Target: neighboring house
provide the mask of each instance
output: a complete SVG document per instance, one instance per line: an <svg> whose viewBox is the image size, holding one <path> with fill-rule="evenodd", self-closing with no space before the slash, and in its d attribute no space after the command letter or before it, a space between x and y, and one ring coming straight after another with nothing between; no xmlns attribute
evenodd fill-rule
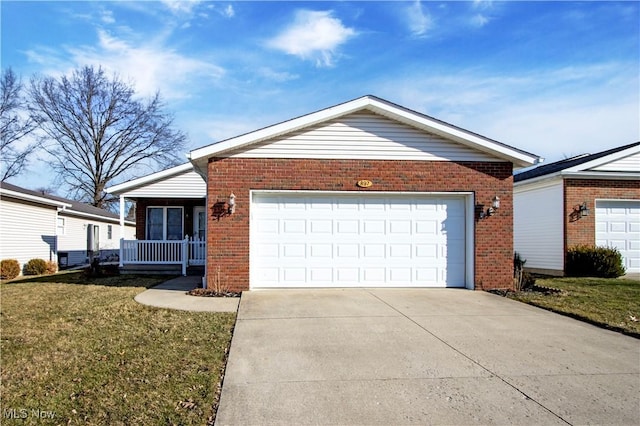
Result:
<svg viewBox="0 0 640 426"><path fill-rule="evenodd" d="M515 221L514 238L515 249L526 261L525 267L535 272L557 275L564 275L566 249L578 245L591 245L617 247L621 252L627 272L640 273L640 142L630 144L594 154L587 154L543 165L514 175L514 196Z"/></svg>
<svg viewBox="0 0 640 426"><path fill-rule="evenodd" d="M167 265L163 272L181 272L185 273L188 266L204 266L206 223L206 182L194 171L190 162L172 168L107 188L107 192L120 197L121 215L124 215L125 199L136 203L136 219L138 240L126 242L121 259L121 266L126 269L150 270L148 264L155 268L159 265ZM183 248L191 255L183 256L182 252L185 238L191 242ZM166 241L162 250L156 241Z"/></svg>
<svg viewBox="0 0 640 426"><path fill-rule="evenodd" d="M0 185L0 259L17 259L22 267L30 259L39 258L58 262L61 268L88 263L91 256L103 259L115 259L119 251L120 226L119 216L105 210L94 207L87 204L22 188L2 181ZM124 238L135 238L135 222L124 221Z"/></svg>

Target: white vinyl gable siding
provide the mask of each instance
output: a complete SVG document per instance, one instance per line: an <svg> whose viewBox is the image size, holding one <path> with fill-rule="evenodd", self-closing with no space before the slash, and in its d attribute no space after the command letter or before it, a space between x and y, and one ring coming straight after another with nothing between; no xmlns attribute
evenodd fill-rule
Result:
<svg viewBox="0 0 640 426"><path fill-rule="evenodd" d="M206 195L206 183L201 176L194 171L189 171L175 176L144 185L122 194L127 197L170 198L204 198Z"/></svg>
<svg viewBox="0 0 640 426"><path fill-rule="evenodd" d="M640 172L640 153L636 153L626 157L618 159L614 161L591 168L590 171L596 171L619 172Z"/></svg>
<svg viewBox="0 0 640 426"><path fill-rule="evenodd" d="M307 158L330 159L349 159L354 158L376 160L469 161L500 161L496 157L433 134L412 127L373 113L358 112L254 145L248 148L241 148L225 153L224 157L250 158Z"/></svg>
<svg viewBox="0 0 640 426"><path fill-rule="evenodd" d="M519 185L514 188L514 250L519 253L526 262L524 267L560 271L564 270L564 247L563 238L564 232L563 215L563 182L561 178L554 181L527 185Z"/></svg>
<svg viewBox="0 0 640 426"><path fill-rule="evenodd" d="M46 260L56 260L57 211L55 207L39 205L23 202L15 202L9 199L4 198L0 200L0 259L17 259L21 269L28 260L38 258Z"/></svg>

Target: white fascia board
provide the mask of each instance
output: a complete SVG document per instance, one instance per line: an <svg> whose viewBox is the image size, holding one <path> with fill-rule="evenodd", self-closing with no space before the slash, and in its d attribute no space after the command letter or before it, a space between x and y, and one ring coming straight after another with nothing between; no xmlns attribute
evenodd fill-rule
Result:
<svg viewBox="0 0 640 426"><path fill-rule="evenodd" d="M530 190L543 188L548 186L552 186L557 184L563 180L561 174L558 172L555 173L541 176L523 181L518 182L514 182L513 186L514 188L514 193L518 193L525 192Z"/></svg>
<svg viewBox="0 0 640 426"><path fill-rule="evenodd" d="M119 224L119 218L106 217L104 216L89 213L81 212L68 208L58 212L63 216L75 216L92 219L96 219L105 222L112 222L115 224ZM125 220L125 225L135 226L135 222Z"/></svg>
<svg viewBox="0 0 640 426"><path fill-rule="evenodd" d="M5 189L0 187L0 195L18 199L51 206L57 207L63 209L68 208L72 206L72 204L54 200L48 198L40 197L32 195Z"/></svg>
<svg viewBox="0 0 640 426"><path fill-rule="evenodd" d="M192 162L197 162L202 158L208 158L225 152L230 150L239 148L265 140L325 121L342 116L363 108L368 104L368 99L365 97L352 101L325 109L280 123L249 133L197 149L191 151L189 157Z"/></svg>
<svg viewBox="0 0 640 426"><path fill-rule="evenodd" d="M570 168L565 169L564 172L572 173L573 172L578 172L588 170L617 160L634 154L640 153L640 145L637 145L624 150L584 163L575 166Z"/></svg>
<svg viewBox="0 0 640 426"><path fill-rule="evenodd" d="M192 170L192 164L188 162L183 164L148 175L106 188L105 187L105 192L116 195L120 195L126 192L156 181L162 180L166 178Z"/></svg>
<svg viewBox="0 0 640 426"><path fill-rule="evenodd" d="M618 180L640 180L640 172L608 172L586 171L582 171L574 172L565 170L559 173L565 178L584 179Z"/></svg>
<svg viewBox="0 0 640 426"><path fill-rule="evenodd" d="M268 127L191 151L189 157L192 163L201 166L199 160L222 154L227 151L240 148L323 122L361 110L366 109L424 130L438 134L446 138L453 139L465 145L491 154L520 166L527 166L535 164L541 159L534 155L503 145L491 140L419 114L391 104L371 96L365 96L360 98Z"/></svg>
<svg viewBox="0 0 640 426"><path fill-rule="evenodd" d="M516 165L523 167L530 166L541 162L541 158L535 155L504 145L492 140L443 122L418 114L414 112L389 105L378 100L371 100L372 111L377 112L426 131L434 133L449 139L453 139L471 148L477 149L512 162Z"/></svg>

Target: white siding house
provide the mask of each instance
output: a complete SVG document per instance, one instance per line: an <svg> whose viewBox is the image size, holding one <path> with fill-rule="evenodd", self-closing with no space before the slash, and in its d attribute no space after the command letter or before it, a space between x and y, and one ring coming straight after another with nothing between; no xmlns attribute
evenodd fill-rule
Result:
<svg viewBox="0 0 640 426"><path fill-rule="evenodd" d="M556 179L529 186L515 186L514 192L514 248L526 262L525 266L541 270L562 270L564 258L563 221L563 185L561 179Z"/></svg>
<svg viewBox="0 0 640 426"><path fill-rule="evenodd" d="M60 267L77 265L87 263L90 256L98 256L103 259L112 258L118 253L119 243L119 218L116 214L82 203L33 191L2 182L0 189L0 259L17 259L21 267L31 259L37 258L60 263ZM126 237L133 238L135 234L135 224L131 221L125 221L124 231Z"/></svg>
<svg viewBox="0 0 640 426"><path fill-rule="evenodd" d="M58 210L72 205L31 194L27 194L17 191L9 191L4 184L0 193L0 259L17 259L21 267L29 260L35 258L47 260L57 260L56 237L56 227Z"/></svg>
<svg viewBox="0 0 640 426"><path fill-rule="evenodd" d="M640 273L640 141L593 154L585 154L540 166L514 175L514 248L526 261L525 267L535 272L564 276L566 250L580 245L613 247L619 250L627 273Z"/></svg>

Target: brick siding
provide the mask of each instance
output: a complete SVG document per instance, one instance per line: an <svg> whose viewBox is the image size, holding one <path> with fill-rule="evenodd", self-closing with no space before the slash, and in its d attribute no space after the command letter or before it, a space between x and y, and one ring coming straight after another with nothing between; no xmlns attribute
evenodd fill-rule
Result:
<svg viewBox="0 0 640 426"><path fill-rule="evenodd" d="M577 245L595 245L595 199L640 199L640 180L609 180L587 179L565 179L564 183L565 225L565 253L568 248ZM589 216L577 219L573 209L586 201L591 212Z"/></svg>
<svg viewBox="0 0 640 426"><path fill-rule="evenodd" d="M232 291L249 290L249 226L250 190L378 191L435 192L474 191L476 202L489 207L494 196L500 197L501 207L495 215L483 220L475 220L475 289L512 288L513 225L512 166L511 162L446 162L349 160L211 158L208 165L208 229L207 284L210 288L217 278ZM215 204L222 206L232 192L236 195L236 209L234 215L216 214ZM371 188L363 189L356 186L356 182L362 178L374 182Z"/></svg>

